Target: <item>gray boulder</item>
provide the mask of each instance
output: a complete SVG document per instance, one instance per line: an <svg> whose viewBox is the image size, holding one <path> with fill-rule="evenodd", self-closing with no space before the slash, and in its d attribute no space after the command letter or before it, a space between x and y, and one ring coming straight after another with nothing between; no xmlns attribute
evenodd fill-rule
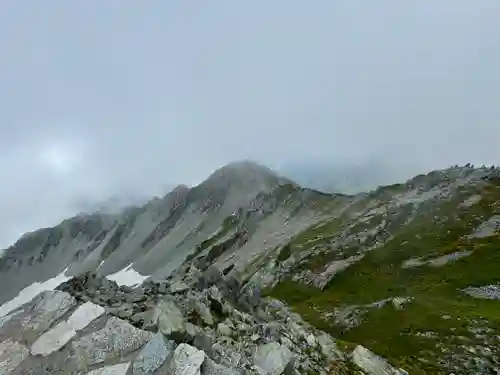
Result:
<svg viewBox="0 0 500 375"><path fill-rule="evenodd" d="M265 375L279 375L283 374L292 360L293 356L292 352L285 346L283 346L275 342L273 342L258 347L253 356L253 363L262 370Z"/></svg>
<svg viewBox="0 0 500 375"><path fill-rule="evenodd" d="M214 319L212 315L211 311L202 301L195 299L192 300L193 309L199 316L203 323L210 326L214 324Z"/></svg>
<svg viewBox="0 0 500 375"><path fill-rule="evenodd" d="M229 368L222 365L218 364L209 358L207 357L203 363L202 367L201 368L201 373L204 375L241 375L240 371L233 368Z"/></svg>
<svg viewBox="0 0 500 375"><path fill-rule="evenodd" d="M173 355L175 346L174 342L166 340L162 333L158 333L153 336L142 350L134 361L132 375L150 375L154 374L156 370L162 366L165 361Z"/></svg>
<svg viewBox="0 0 500 375"><path fill-rule="evenodd" d="M352 354L352 361L367 374L372 375L408 375L407 372L401 369L397 369L392 366L383 358L378 356L369 350L360 345L358 345L354 350Z"/></svg>
<svg viewBox="0 0 500 375"><path fill-rule="evenodd" d="M228 337L231 337L233 334L233 332L231 328L226 324L221 322L222 323L218 323L217 327L217 331L220 335Z"/></svg>
<svg viewBox="0 0 500 375"><path fill-rule="evenodd" d="M20 344L10 339L9 339L0 343L0 374L4 375L8 375L12 373L29 355L29 349L23 345Z"/></svg>
<svg viewBox="0 0 500 375"><path fill-rule="evenodd" d="M324 356L330 360L336 360L343 359L343 354L337 347L334 341L329 334L323 333L317 337L317 341L320 347L321 351Z"/></svg>
<svg viewBox="0 0 500 375"><path fill-rule="evenodd" d="M170 286L170 291L172 294L181 293L186 291L189 290L189 286L185 283L181 281L179 281L172 283Z"/></svg>
<svg viewBox="0 0 500 375"><path fill-rule="evenodd" d="M232 349L230 346L224 345L218 342L212 346L212 351L213 359L219 363L223 365L231 368L236 367L239 365L242 358L242 355L238 352Z"/></svg>
<svg viewBox="0 0 500 375"><path fill-rule="evenodd" d="M106 366L102 368L91 371L85 374L88 375L126 375L128 372L130 366L130 362L124 362L126 363L121 363L114 365Z"/></svg>
<svg viewBox="0 0 500 375"><path fill-rule="evenodd" d="M200 369L206 357L204 352L193 347L187 344L182 343L176 348L172 357L169 362L168 368L171 375L200 375Z"/></svg>
<svg viewBox="0 0 500 375"><path fill-rule="evenodd" d="M204 351L207 355L212 356L212 349L213 341L212 337L203 331L199 331L196 335L193 342L193 346L194 346L198 349Z"/></svg>
<svg viewBox="0 0 500 375"><path fill-rule="evenodd" d="M209 288L213 285L221 286L226 284L222 272L218 268L214 266L210 266L202 273L195 285L195 288L201 291Z"/></svg>
<svg viewBox="0 0 500 375"><path fill-rule="evenodd" d="M123 358L128 354L141 348L153 335L149 332L143 331L136 328L130 324L115 317L110 317L106 323L105 327L97 331L82 337L72 343L72 347L77 363L78 369L85 369L92 365L102 363L115 358Z"/></svg>
<svg viewBox="0 0 500 375"><path fill-rule="evenodd" d="M210 303L210 307L211 309L216 315L221 316L226 316L229 312L229 310L224 302L222 295L220 291L217 286L214 285L209 288L207 292L207 297Z"/></svg>
<svg viewBox="0 0 500 375"><path fill-rule="evenodd" d="M183 340L186 332L184 318L182 313L174 302L168 300L164 300L159 303L155 308L159 310L158 319L158 329L166 336L179 342Z"/></svg>

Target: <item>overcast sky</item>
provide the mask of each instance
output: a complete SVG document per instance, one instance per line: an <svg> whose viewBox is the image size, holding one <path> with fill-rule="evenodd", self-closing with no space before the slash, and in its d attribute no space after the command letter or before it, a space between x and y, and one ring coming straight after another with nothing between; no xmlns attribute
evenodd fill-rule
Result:
<svg viewBox="0 0 500 375"><path fill-rule="evenodd" d="M500 163L500 0L383 1L287 0L265 1L89 1L6 1L0 3L0 246L9 243L24 231L51 224L72 212L75 199L100 199L116 193L153 193L172 183L196 184L217 167L235 159L252 158L274 167L292 160L309 159L353 162L375 157L426 170L454 163Z"/></svg>

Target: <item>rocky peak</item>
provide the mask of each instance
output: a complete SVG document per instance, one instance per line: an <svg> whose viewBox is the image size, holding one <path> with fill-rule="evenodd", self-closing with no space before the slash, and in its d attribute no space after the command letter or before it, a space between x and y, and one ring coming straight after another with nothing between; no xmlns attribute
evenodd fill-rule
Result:
<svg viewBox="0 0 500 375"><path fill-rule="evenodd" d="M220 168L214 171L201 185L207 188L220 188L236 186L246 188L252 188L258 191L267 190L275 187L278 185L289 181L283 177L282 177L267 167L251 161L245 160L231 163Z"/></svg>

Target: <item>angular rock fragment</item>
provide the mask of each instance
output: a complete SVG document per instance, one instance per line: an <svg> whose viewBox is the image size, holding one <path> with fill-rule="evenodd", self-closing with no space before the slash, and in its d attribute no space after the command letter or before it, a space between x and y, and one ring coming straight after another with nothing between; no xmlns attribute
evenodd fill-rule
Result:
<svg viewBox="0 0 500 375"><path fill-rule="evenodd" d="M201 319L203 323L210 326L214 324L214 319L210 310L204 303L198 300L193 300L193 307L194 311L198 314Z"/></svg>
<svg viewBox="0 0 500 375"><path fill-rule="evenodd" d="M183 282L181 281L177 281L179 282L174 282L174 283L170 285L170 291L172 294L181 293L186 291L189 290L189 286Z"/></svg>
<svg viewBox="0 0 500 375"><path fill-rule="evenodd" d="M218 364L209 358L207 357L203 363L202 367L201 368L201 373L204 375L240 375L241 373L240 371L235 369L226 367L222 365Z"/></svg>
<svg viewBox="0 0 500 375"><path fill-rule="evenodd" d="M166 336L175 340L181 340L185 333L185 325L184 318L181 312L174 302L167 300L162 301L154 308L159 310L158 321L158 329Z"/></svg>
<svg viewBox="0 0 500 375"><path fill-rule="evenodd" d="M12 373L29 355L29 349L23 345L10 339L9 339L0 343L0 374L4 375L8 375Z"/></svg>
<svg viewBox="0 0 500 375"><path fill-rule="evenodd" d="M200 368L203 363L205 359L205 353L187 344L182 343L176 348L174 353L169 363L168 367L171 375L200 375Z"/></svg>
<svg viewBox="0 0 500 375"><path fill-rule="evenodd" d="M141 351L135 360L132 367L133 367L132 375L151 375L173 354L175 345L172 341L167 341L162 333L155 334Z"/></svg>
<svg viewBox="0 0 500 375"><path fill-rule="evenodd" d="M69 319L58 324L54 327L40 336L33 344L31 348L31 355L38 355L47 356L56 351L61 349L65 345L76 335L78 331L84 328L95 319L104 314L105 309L99 306L89 302L87 302L80 306L69 318Z"/></svg>
<svg viewBox="0 0 500 375"><path fill-rule="evenodd" d="M317 341L320 347L321 351L324 356L330 360L337 360L343 358L343 354L337 347L337 346L329 334L323 333L317 337Z"/></svg>
<svg viewBox="0 0 500 375"><path fill-rule="evenodd" d="M24 318L20 327L20 332L25 340L28 342L32 342L38 338L43 333L56 321L62 317L71 308L76 304L76 300L72 296L67 293L55 290L57 291L44 291L34 298L34 299L27 310L28 317Z"/></svg>
<svg viewBox="0 0 500 375"><path fill-rule="evenodd" d="M53 328L43 334L35 341L31 347L31 355L38 355L47 356L63 347L65 345L76 335L76 332L65 320L57 325Z"/></svg>
<svg viewBox="0 0 500 375"><path fill-rule="evenodd" d="M126 375L130 366L130 362L126 362L128 363L123 363L105 367L88 372L86 375Z"/></svg>
<svg viewBox="0 0 500 375"><path fill-rule="evenodd" d="M269 375L282 375L293 357L292 352L286 347L274 342L272 342L258 347L253 357L254 364L261 369L262 369L264 374Z"/></svg>
<svg viewBox="0 0 500 375"><path fill-rule="evenodd" d="M352 361L360 368L365 372L370 375L409 375L405 370L397 369L392 366L383 358L378 356L369 350L360 345L358 345L354 350L352 354Z"/></svg>
<svg viewBox="0 0 500 375"><path fill-rule="evenodd" d="M73 350L75 354L78 364L77 365L79 369L84 369L92 365L102 363L108 360L122 357L133 351L140 349L151 337L151 333L137 329L130 324L115 317L110 317L103 329L82 337L72 343Z"/></svg>
<svg viewBox="0 0 500 375"><path fill-rule="evenodd" d="M105 309L100 306L90 302L87 302L82 305L78 307L75 311L68 319L68 324L76 331L82 330L89 324L93 321L101 316L105 313Z"/></svg>

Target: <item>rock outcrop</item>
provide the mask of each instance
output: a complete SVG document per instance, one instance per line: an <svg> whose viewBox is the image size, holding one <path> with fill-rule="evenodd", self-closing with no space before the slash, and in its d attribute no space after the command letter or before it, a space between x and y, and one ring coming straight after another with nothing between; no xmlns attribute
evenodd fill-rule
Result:
<svg viewBox="0 0 500 375"><path fill-rule="evenodd" d="M337 347L332 336L311 327L284 305L272 299L259 298L250 306L237 303L245 293L242 289L229 291L230 278L213 269L198 273L198 280L193 280L193 272L179 273L172 279L157 283L147 282L136 288L119 286L105 278L89 274L69 280L51 292L43 292L30 302L3 318L0 328L0 373L4 375L35 374L79 374L102 375L108 374L151 375L166 373L177 375L208 375L215 374L238 375L273 375L311 373L324 373L333 364L346 368L354 365ZM171 288L180 283L194 287Z"/></svg>

